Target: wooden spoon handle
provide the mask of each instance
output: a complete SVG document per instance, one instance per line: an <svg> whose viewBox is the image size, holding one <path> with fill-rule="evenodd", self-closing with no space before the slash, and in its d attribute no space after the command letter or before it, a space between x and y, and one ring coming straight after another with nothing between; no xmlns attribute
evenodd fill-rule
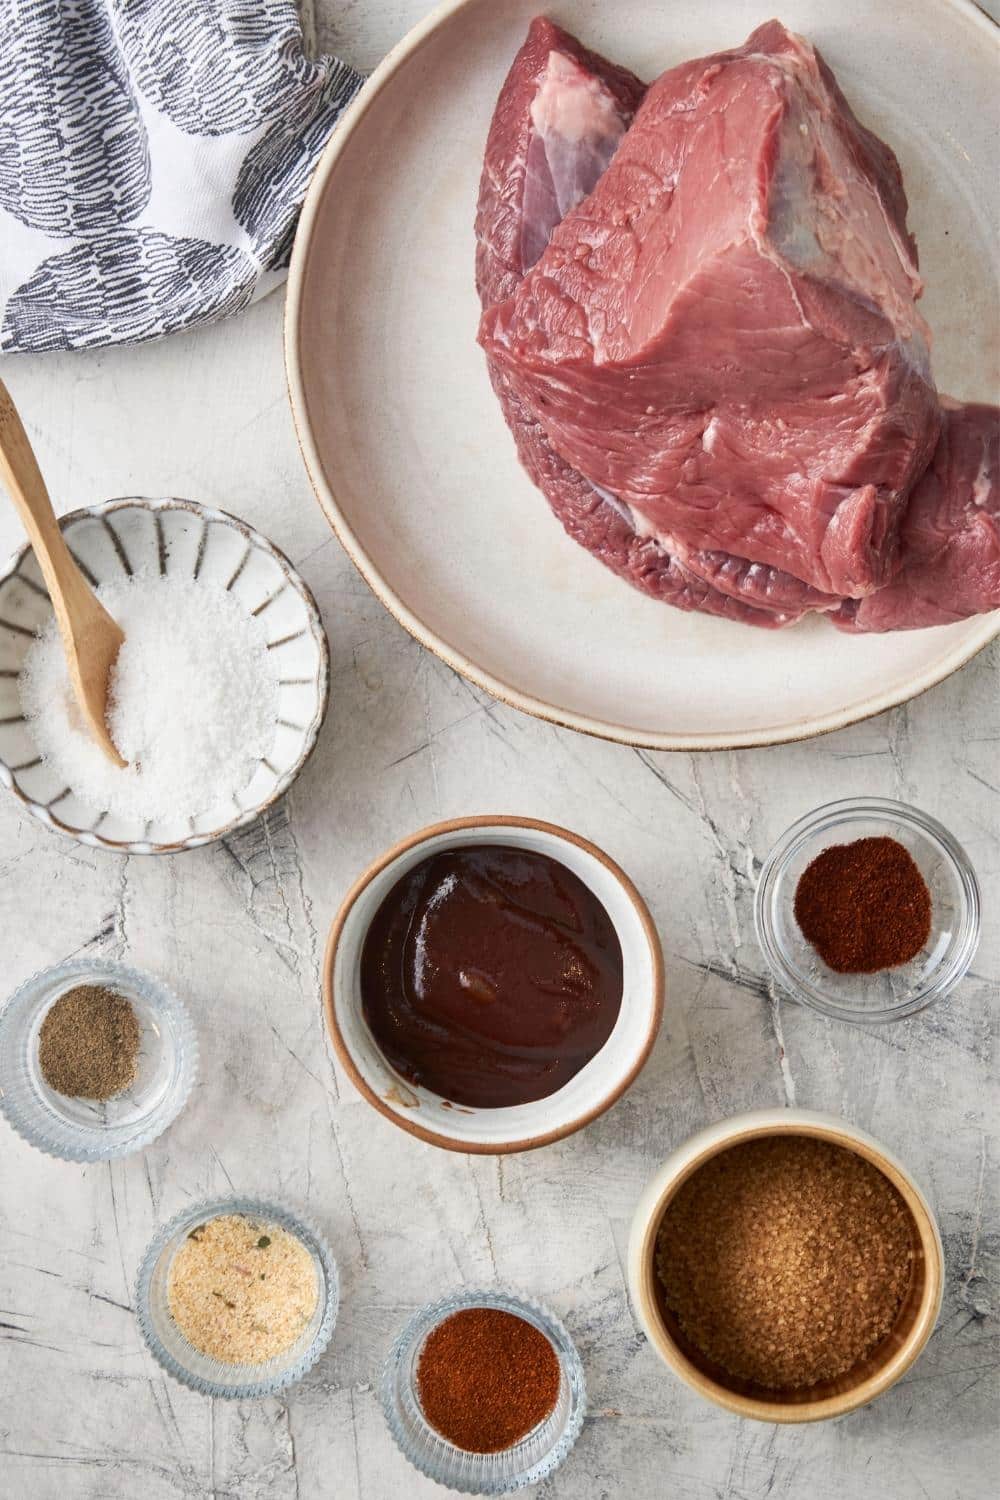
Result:
<svg viewBox="0 0 1000 1500"><path fill-rule="evenodd" d="M108 688L111 670L124 638L121 629L104 608L82 574L65 541L29 440L7 389L0 380L0 478L4 479L27 531L44 578L63 641L70 680L79 708L92 736L112 761L123 767L125 763L111 738L106 721Z"/></svg>
<svg viewBox="0 0 1000 1500"><path fill-rule="evenodd" d="M93 596L69 551L55 515L47 489L32 448L16 408L4 384L0 380L0 472L24 524L53 602L61 629L68 626L61 607L61 597L66 597L70 606L79 601L82 608L92 607Z"/></svg>

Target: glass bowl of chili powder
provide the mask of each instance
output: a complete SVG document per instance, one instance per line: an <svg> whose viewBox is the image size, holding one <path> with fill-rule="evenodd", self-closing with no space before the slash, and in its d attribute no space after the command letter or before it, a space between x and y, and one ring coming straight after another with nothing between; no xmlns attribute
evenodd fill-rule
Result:
<svg viewBox="0 0 1000 1500"><path fill-rule="evenodd" d="M802 817L785 832L764 863L756 890L755 921L759 944L776 979L801 1002L828 1016L853 1022L878 1023L907 1017L950 992L970 967L980 935L980 892L975 872L964 850L946 828L923 811L891 799L872 797L834 801Z"/></svg>
<svg viewBox="0 0 1000 1500"><path fill-rule="evenodd" d="M461 1493L497 1496L538 1484L562 1464L578 1438L587 1408L583 1369L571 1337L559 1319L535 1301L500 1290L468 1290L431 1304L414 1315L396 1340L381 1373L380 1400L390 1432L405 1457L423 1474ZM467 1318L485 1314L504 1314L513 1325L523 1324L549 1344L558 1367L549 1392L547 1373L528 1350L520 1377L514 1371L520 1354L499 1362L492 1378L481 1366L476 1347L479 1334L473 1325L462 1330L460 1339L438 1337L458 1314ZM470 1451L473 1446L492 1445L494 1435L527 1411L537 1394L541 1418L517 1439L494 1451ZM421 1392L426 1378L425 1353L437 1367L444 1361L450 1367L432 1369L434 1402L454 1436L465 1433L469 1448L449 1439L430 1421ZM533 1388L544 1381L547 1391Z"/></svg>

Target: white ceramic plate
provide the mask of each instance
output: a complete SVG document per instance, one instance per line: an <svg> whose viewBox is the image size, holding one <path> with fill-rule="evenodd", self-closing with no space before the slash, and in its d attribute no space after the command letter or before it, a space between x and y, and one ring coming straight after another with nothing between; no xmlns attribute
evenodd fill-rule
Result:
<svg viewBox="0 0 1000 1500"><path fill-rule="evenodd" d="M286 327L289 386L304 455L320 502L365 578L404 626L457 670L522 710L615 739L662 748L715 748L778 742L834 729L903 701L943 679L1000 632L1000 613L929 631L850 639L816 618L776 634L678 612L638 594L567 538L520 467L474 339L480 312L473 282L473 223L485 138L500 85L534 14L542 8L592 46L649 78L682 59L741 42L773 9L747 0L696 6L641 0L447 0L385 60L356 101L323 157L304 210L292 264ZM935 370L939 388L961 398L996 399L998 177L995 154L997 53L995 28L968 0L786 1L780 17L820 46L861 117L889 141L901 159L927 283L924 310L936 336Z"/></svg>

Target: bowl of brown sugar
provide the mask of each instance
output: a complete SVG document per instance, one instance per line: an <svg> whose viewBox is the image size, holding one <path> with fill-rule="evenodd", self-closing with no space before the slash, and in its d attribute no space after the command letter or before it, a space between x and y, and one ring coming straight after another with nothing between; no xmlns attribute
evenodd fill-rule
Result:
<svg viewBox="0 0 1000 1500"><path fill-rule="evenodd" d="M740 1415L770 1422L805 1422L843 1415L886 1391L913 1364L934 1330L943 1287L943 1251L932 1209L904 1167L871 1137L841 1119L804 1110L757 1111L718 1123L692 1137L667 1160L648 1185L635 1212L629 1249L629 1283L634 1305L653 1346L666 1364L701 1396Z"/></svg>

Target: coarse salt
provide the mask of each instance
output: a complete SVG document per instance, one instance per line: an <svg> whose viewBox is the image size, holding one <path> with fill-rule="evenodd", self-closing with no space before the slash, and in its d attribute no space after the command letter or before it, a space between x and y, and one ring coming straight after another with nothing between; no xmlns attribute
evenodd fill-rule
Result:
<svg viewBox="0 0 1000 1500"><path fill-rule="evenodd" d="M98 597L124 630L125 640L110 678L108 729L128 767L116 767L83 729L72 693L55 618L29 649L20 677L21 702L41 755L83 802L124 819L151 822L191 818L226 802L245 788L274 743L278 710L277 669L268 650L265 624L251 615L235 595L214 583L141 574L102 585Z"/></svg>

